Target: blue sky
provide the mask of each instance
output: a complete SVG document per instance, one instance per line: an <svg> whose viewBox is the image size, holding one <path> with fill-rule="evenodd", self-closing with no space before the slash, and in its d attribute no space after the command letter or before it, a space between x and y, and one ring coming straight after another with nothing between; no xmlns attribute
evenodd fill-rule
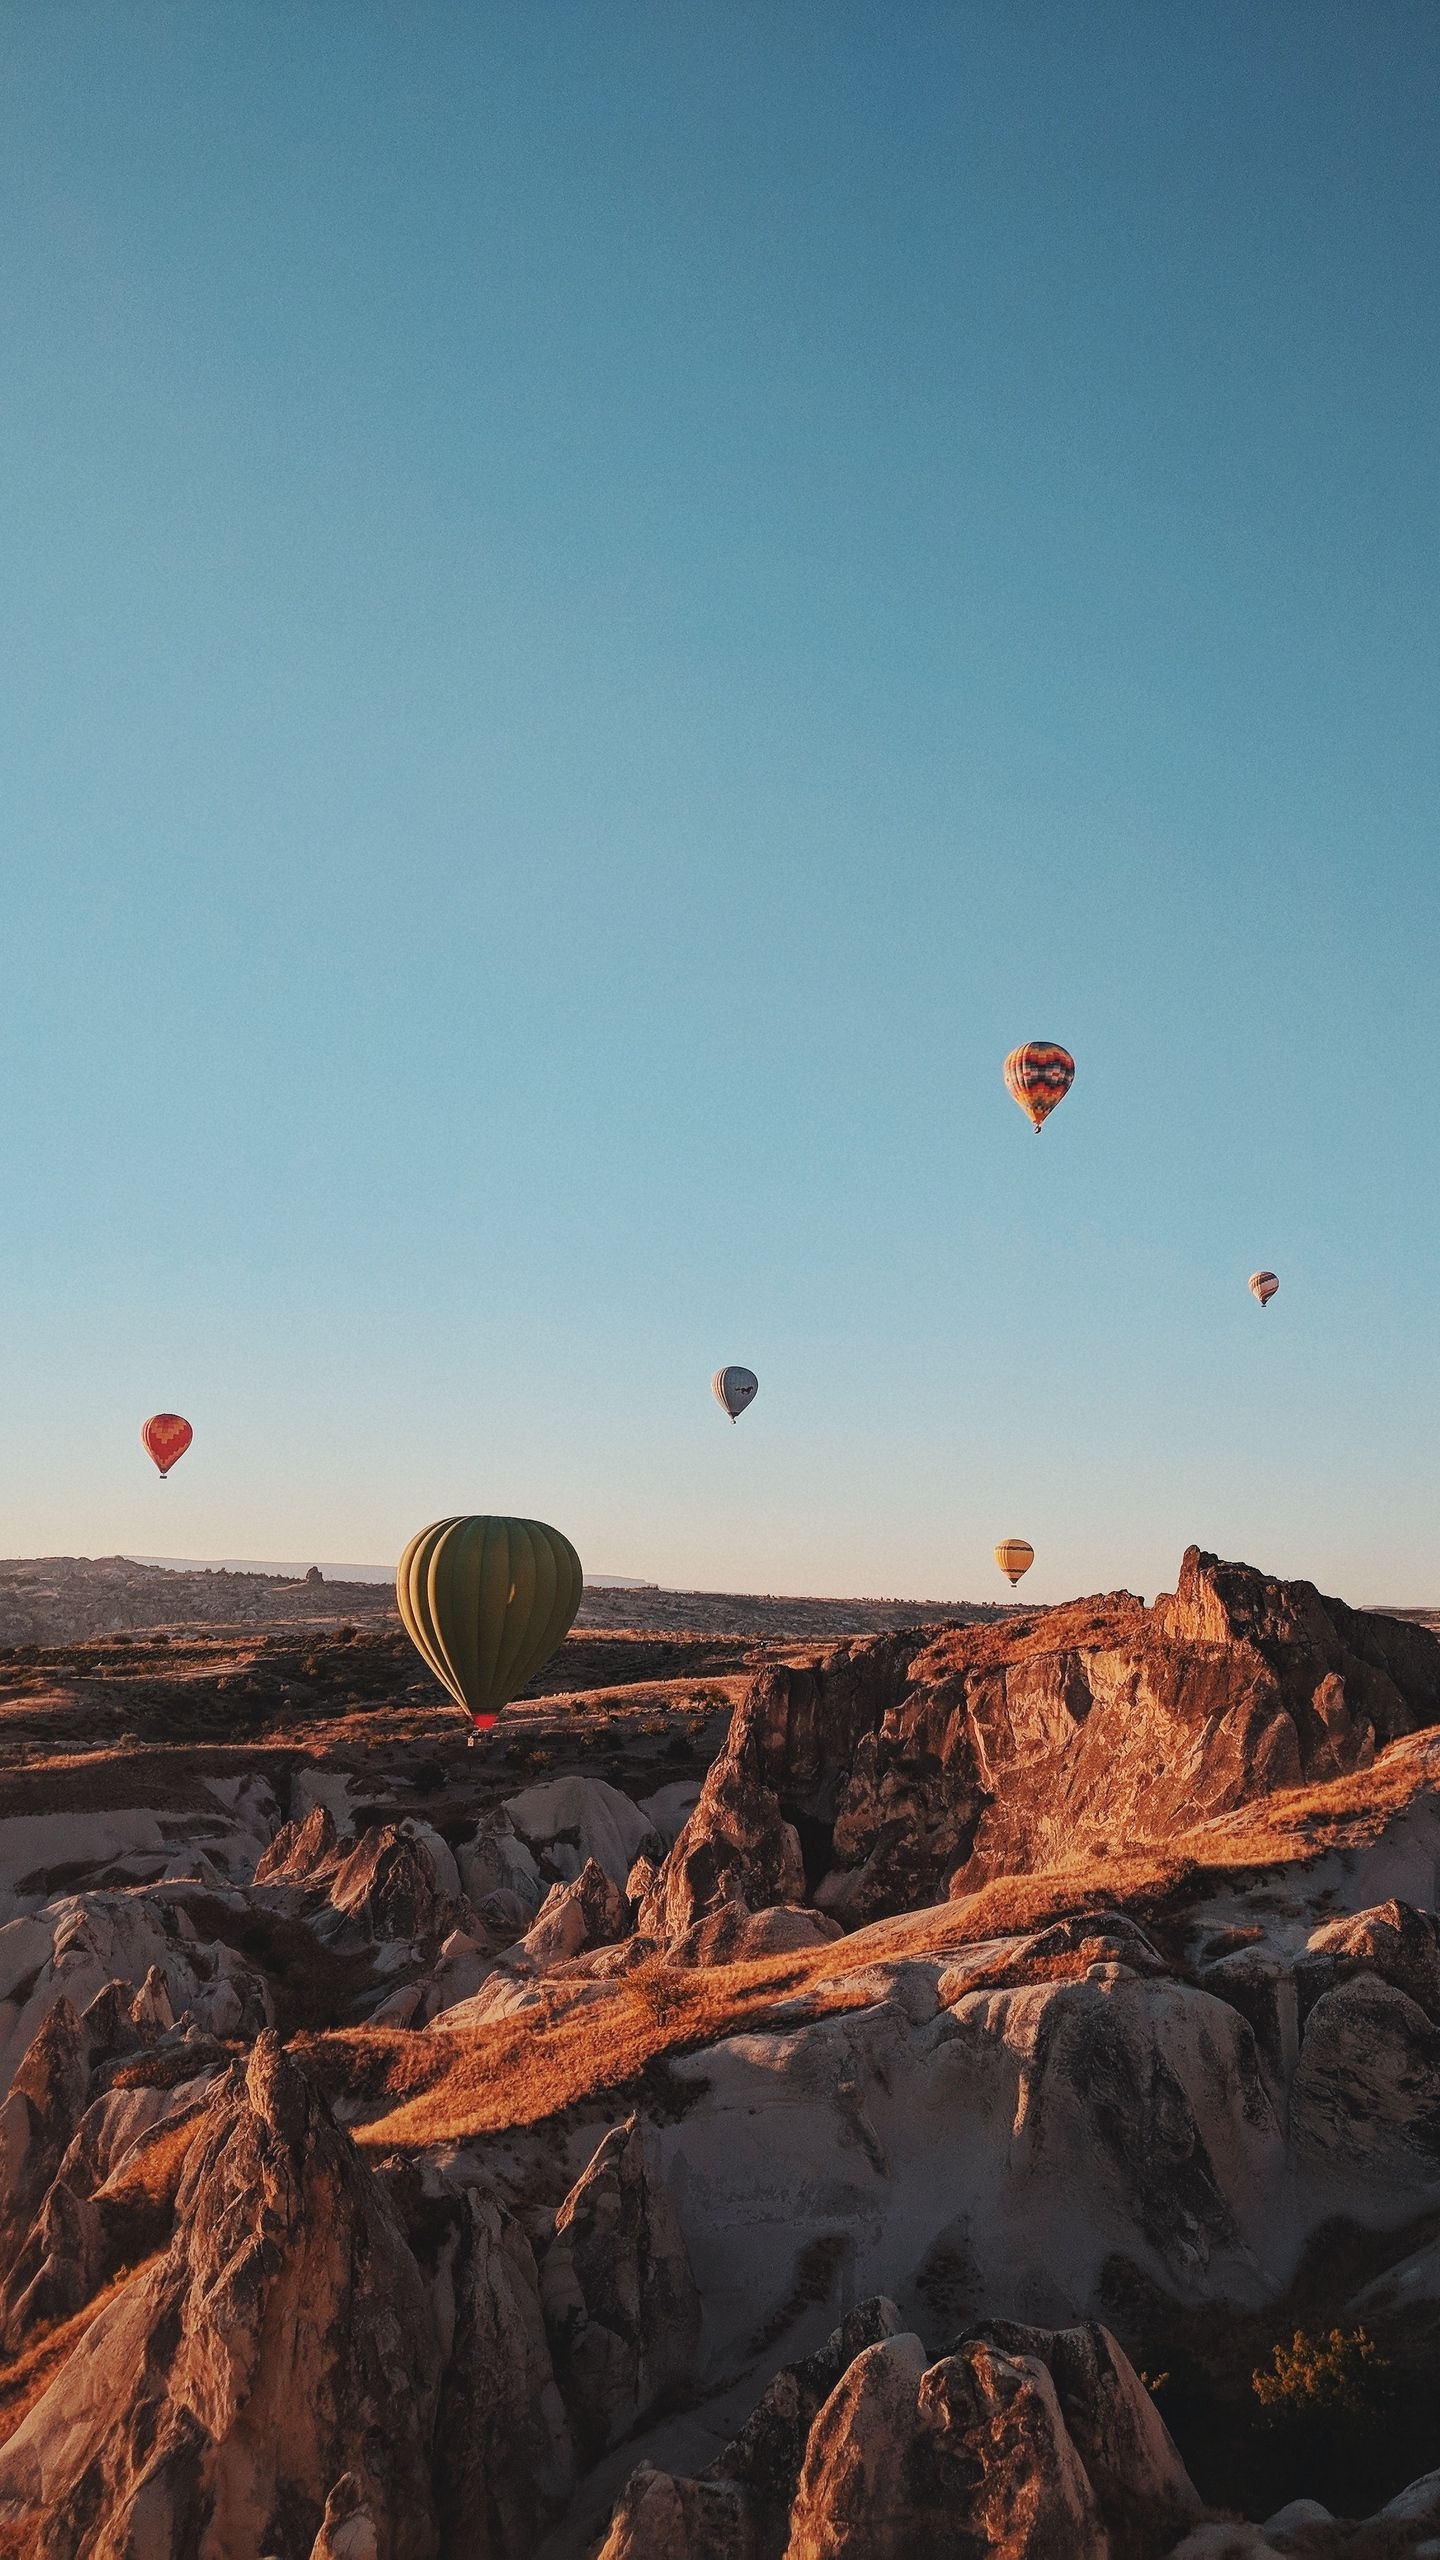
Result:
<svg viewBox="0 0 1440 2560"><path fill-rule="evenodd" d="M292 0L73 0L0 20L0 1148L0 1549L384 1557L437 1512L499 1508L555 1520L593 1567L721 1588L988 1595L998 1536L1031 1537L1035 1596L1166 1585L1189 1538L1369 1600L1440 1597L1436 1357L1437 539L1440 22L1429 5L969 6L966 0L544 0L295 7ZM1029 1036L1074 1050L1076 1087L1038 1141L1000 1085L1004 1052ZM189 1414L196 1445L162 1489L135 1438L155 1406ZM722 1360L758 1370L760 1399L732 1432L707 1393ZM1244 1281L1266 1263L1283 1285L1263 1317Z"/></svg>

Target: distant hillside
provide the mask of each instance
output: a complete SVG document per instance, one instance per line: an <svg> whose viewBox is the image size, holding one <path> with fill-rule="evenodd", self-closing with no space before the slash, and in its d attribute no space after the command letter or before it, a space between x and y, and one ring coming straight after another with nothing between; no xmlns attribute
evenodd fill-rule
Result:
<svg viewBox="0 0 1440 2560"><path fill-rule="evenodd" d="M298 1569L294 1574L231 1566L171 1566L114 1555L106 1558L57 1557L0 1561L0 1645L66 1643L105 1635L158 1628L377 1625L395 1617L392 1585L386 1580L334 1580L325 1568ZM788 1641L819 1641L948 1621L966 1623L1002 1617L1016 1604L794 1597L662 1590L652 1585L591 1584L586 1587L577 1622L583 1629L633 1629L650 1634L703 1633Z"/></svg>
<svg viewBox="0 0 1440 2560"><path fill-rule="evenodd" d="M1003 1618L1022 1607L1019 1603L905 1600L741 1594L706 1591L671 1591L653 1587L638 1589L586 1589L577 1623L594 1628L627 1628L654 1634L702 1633L746 1636L777 1641L829 1641L849 1635L878 1633L945 1622L967 1624Z"/></svg>
<svg viewBox="0 0 1440 2560"><path fill-rule="evenodd" d="M69 1642L106 1634L161 1627L372 1624L394 1615L393 1589L387 1584L314 1581L218 1569L174 1571L119 1556L104 1558L57 1557L0 1561L0 1644Z"/></svg>
<svg viewBox="0 0 1440 2560"><path fill-rule="evenodd" d="M282 1580L303 1580L310 1571L319 1571L327 1582L394 1583L395 1564L364 1564L313 1559L303 1562L229 1558L182 1558L148 1555L135 1555L122 1560L178 1573L228 1572ZM586 1574L587 1588L651 1590L658 1587L642 1578L603 1574Z"/></svg>

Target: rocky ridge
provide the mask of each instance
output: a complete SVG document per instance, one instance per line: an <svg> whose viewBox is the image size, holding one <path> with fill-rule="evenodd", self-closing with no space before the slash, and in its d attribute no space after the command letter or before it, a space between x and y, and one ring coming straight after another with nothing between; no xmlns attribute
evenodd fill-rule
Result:
<svg viewBox="0 0 1440 2560"><path fill-rule="evenodd" d="M632 2560L946 2560L1238 2560L1292 2552L1387 2560L1440 2542L1434 2382L1440 2302L1440 1641L1191 1549L1175 1592L1149 1608L1123 1594L985 1625L893 1632L754 1660L725 1730L668 1683L670 1726L647 1737L602 1689L607 1757L581 1748L580 1690L525 1710L550 1765L523 1767L427 1737L419 1708L383 1698L224 1758L211 1739L90 1751L12 1775L0 1820L0 2551L60 2560Z"/></svg>

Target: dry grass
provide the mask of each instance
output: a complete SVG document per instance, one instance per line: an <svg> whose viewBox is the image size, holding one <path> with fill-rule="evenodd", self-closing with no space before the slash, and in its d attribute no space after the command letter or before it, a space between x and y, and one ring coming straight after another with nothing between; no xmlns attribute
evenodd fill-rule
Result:
<svg viewBox="0 0 1440 2560"><path fill-rule="evenodd" d="M371 2029L316 2040L316 2061L325 2080L395 2102L384 2116L355 2130L356 2142L370 2149L430 2146L547 2121L579 2103L638 2084L647 2070L664 2059L771 2022L778 2002L809 1988L810 1975L802 1961L786 1958L710 1970L644 1967L610 1985L603 2001L575 1999L575 1985L550 1985L543 2006L470 2029L380 2037ZM839 1982L827 1986L827 2008L860 2006L870 1994Z"/></svg>
<svg viewBox="0 0 1440 2560"><path fill-rule="evenodd" d="M98 2193L112 2242L124 2235L128 2243L125 2262L82 2309L45 2330L12 2359L0 2359L0 2445L14 2433L44 2393L96 2318L134 2281L156 2264L165 2241L176 2192L190 2146L206 2120L203 2108L174 2124L162 2123L136 2145Z"/></svg>
<svg viewBox="0 0 1440 2560"><path fill-rule="evenodd" d="M163 2120L135 2143L96 2194L105 2206L107 2224L114 2224L124 2215L168 2215L171 2211L191 2145L209 2120L208 2104L202 2099L191 2112L174 2121Z"/></svg>
<svg viewBox="0 0 1440 2560"><path fill-rule="evenodd" d="M311 2050L320 2074L332 2091L393 2103L383 2115L355 2130L356 2142L369 2149L428 2147L538 2124L588 2100L636 2088L651 2067L733 2036L861 2008L874 2000L873 1967L913 1954L944 1955L986 1936L1026 1933L1069 1911L1117 1907L1113 1880L1082 1891L1069 1877L1006 1880L1011 1899L1002 1919L997 1886L964 1905L943 1906L877 1926L810 1952L705 1969L646 1965L611 1982L603 1999L563 1978L544 1985L544 2005L476 2027L414 2033L359 2030L318 2038ZM1031 1890L1016 1898L1015 1882Z"/></svg>
<svg viewBox="0 0 1440 2560"><path fill-rule="evenodd" d="M12 2436L41 2397L96 2318L116 2300L126 2287L146 2273L153 2259L118 2272L102 2290L78 2312L48 2330L15 2358L0 2363L0 2445Z"/></svg>
<svg viewBox="0 0 1440 2560"><path fill-rule="evenodd" d="M1440 1777L1440 1749L1431 1736L1393 1746L1369 1771L1285 1794L1152 1847L1101 1860L1086 1858L1038 1874L996 1878L963 1900L882 1922L814 1951L716 1968L677 1969L654 1963L613 1981L600 1999L591 1985L554 1977L543 1988L543 2005L478 2027L417 2033L364 2029L314 2038L309 2051L327 2086L368 2103L390 2101L384 2113L355 2131L366 2149L422 2148L539 2124L580 2103L637 2088L649 2067L733 2035L786 2023L776 2009L788 2004L790 2022L865 2006L875 1991L856 1976L907 1955L943 1956L985 1939L1029 1935L1068 1915L1118 1909L1142 1920L1247 1872L1272 1870L1373 1841L1390 1818Z"/></svg>

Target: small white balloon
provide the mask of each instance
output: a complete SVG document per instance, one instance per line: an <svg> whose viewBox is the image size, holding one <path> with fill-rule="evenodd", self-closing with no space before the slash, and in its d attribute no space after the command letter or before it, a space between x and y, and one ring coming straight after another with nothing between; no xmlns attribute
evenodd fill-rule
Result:
<svg viewBox="0 0 1440 2560"><path fill-rule="evenodd" d="M758 1378L748 1368L732 1364L718 1370L712 1380L712 1393L733 1424L753 1400L758 1390Z"/></svg>

